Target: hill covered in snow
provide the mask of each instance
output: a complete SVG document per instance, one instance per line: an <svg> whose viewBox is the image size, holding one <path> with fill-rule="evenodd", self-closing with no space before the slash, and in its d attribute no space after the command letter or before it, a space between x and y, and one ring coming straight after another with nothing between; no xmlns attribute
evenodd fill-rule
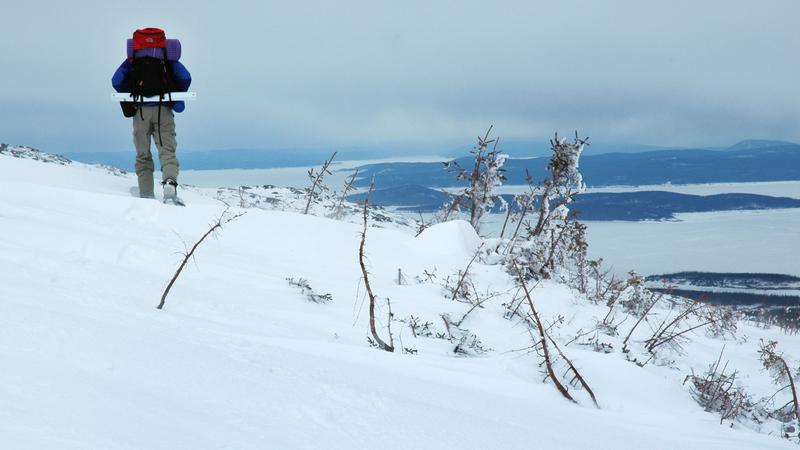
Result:
<svg viewBox="0 0 800 450"><path fill-rule="evenodd" d="M347 204L337 221L329 217L337 204L318 203L307 216L299 213L304 192L272 187L217 189L184 188L185 209L131 196L132 174L76 163L24 148L5 146L0 153L0 385L0 447L17 449L156 448L456 448L761 449L796 448L795 422L776 412L791 397L763 368L758 353L764 342L774 341L794 369L800 350L800 337L773 326L746 321L728 311L644 291L635 274L628 280L594 279L582 289L557 276L521 284L493 251L499 242L482 240L466 221L450 221L419 231L382 210L370 211L364 244L371 289L377 297L377 332L394 343L394 353L374 349L368 325L369 310L358 256L363 224L358 205ZM702 389L703 373L720 360L715 373L736 374L729 391L740 407L753 400L748 412L721 419L716 410L732 411ZM163 310L155 308L182 255L224 214L246 213L203 242L172 288ZM557 380L545 376L541 343L530 312L535 305L545 330ZM554 387L558 379L574 401L570 401Z"/></svg>

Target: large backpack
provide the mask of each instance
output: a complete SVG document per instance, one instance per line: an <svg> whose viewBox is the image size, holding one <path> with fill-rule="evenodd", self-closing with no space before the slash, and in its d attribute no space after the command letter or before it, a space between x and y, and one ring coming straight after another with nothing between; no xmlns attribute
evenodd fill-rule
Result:
<svg viewBox="0 0 800 450"><path fill-rule="evenodd" d="M133 38L133 51L152 48L160 50L160 58L156 57L157 53L153 52L153 56L138 57L130 58L132 69L129 77L131 92L134 99L157 96L162 100L165 94L171 93L174 87L171 63L167 57L166 44L166 37L163 30L156 28L147 28L134 31Z"/></svg>
<svg viewBox="0 0 800 450"><path fill-rule="evenodd" d="M166 36L163 30L156 28L145 28L133 32L133 50L135 54L137 50L148 49L155 49L160 51L153 51L152 56L133 57L129 59L132 68L129 76L130 92L134 102L132 106L139 102L139 114L143 118L142 107L144 103L143 97L158 97L158 128L159 146L161 142L161 133L160 126L162 101L167 100L172 105L171 93L174 89L173 75L171 63L168 58L167 53ZM125 112L125 105L123 111L126 116L132 111ZM132 115L136 115L134 110Z"/></svg>

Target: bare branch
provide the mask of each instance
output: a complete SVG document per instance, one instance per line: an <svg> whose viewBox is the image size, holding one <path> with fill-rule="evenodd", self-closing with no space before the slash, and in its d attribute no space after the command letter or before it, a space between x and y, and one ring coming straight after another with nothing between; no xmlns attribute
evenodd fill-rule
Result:
<svg viewBox="0 0 800 450"><path fill-rule="evenodd" d="M159 310L163 309L167 297L172 287L178 278L188 261L193 258L194 253L202 242L216 231L220 229L225 225L237 219L245 214L245 212L241 212L233 216L226 218L228 210L226 209L216 220L206 232L192 247L188 252L184 253L184 257L182 261L162 294L160 301L157 307Z"/></svg>
<svg viewBox="0 0 800 450"><path fill-rule="evenodd" d="M542 349L546 370L549 377L560 393L568 400L575 402L574 398L570 395L566 388L562 385L558 378L555 374L552 367L552 362L550 357L547 343L548 338L537 311L536 310L522 273L516 263L512 260L513 266L517 274L519 282L523 289L540 335L540 342Z"/></svg>
<svg viewBox="0 0 800 450"><path fill-rule="evenodd" d="M303 214L308 214L311 205L317 195L317 188L324 190L328 189L323 184L323 179L326 174L331 174L329 167L337 153L335 151L330 158L326 160L320 170L317 173L313 168L309 168L308 175L312 182L312 187L307 188L308 198Z"/></svg>
<svg viewBox="0 0 800 450"><path fill-rule="evenodd" d="M369 325L372 336L375 341L380 348L388 352L393 352L394 348L390 332L390 345L384 342L377 333L375 321L375 312L376 298L370 286L368 272L365 263L365 245L368 220L368 213L369 197L373 190L374 186L374 180L364 200L363 219L363 227L359 249L359 262L363 277L366 290L370 301L369 310Z"/></svg>
<svg viewBox="0 0 800 450"><path fill-rule="evenodd" d="M452 297L451 300L455 300L459 293L471 266L480 253L480 251L485 243L482 243L476 251L475 254L469 262L462 274L457 284L453 289Z"/></svg>

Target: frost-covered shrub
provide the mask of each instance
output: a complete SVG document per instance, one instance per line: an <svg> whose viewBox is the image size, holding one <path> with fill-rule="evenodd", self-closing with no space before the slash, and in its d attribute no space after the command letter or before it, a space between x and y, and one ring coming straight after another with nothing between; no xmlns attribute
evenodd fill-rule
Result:
<svg viewBox="0 0 800 450"><path fill-rule="evenodd" d="M759 346L759 357L763 367L771 376L774 384L781 386L773 398L780 393L787 391L791 394L791 398L772 412L771 415L782 422L789 422L800 423L800 403L793 373L797 375L798 369L791 369L783 353L777 351L778 341L766 341L761 340Z"/></svg>
<svg viewBox="0 0 800 450"><path fill-rule="evenodd" d="M727 363L721 369L719 359L701 376L697 376L693 373L686 377L684 383L689 383L693 397L706 411L719 413L721 422L748 419L758 421L757 406L753 399L737 381L737 372L726 373Z"/></svg>
<svg viewBox="0 0 800 450"><path fill-rule="evenodd" d="M452 300L473 304L477 301L477 297L471 275L468 270L459 270L459 271L444 278L441 283L444 295Z"/></svg>
<svg viewBox="0 0 800 450"><path fill-rule="evenodd" d="M474 356L483 354L489 351L490 349L485 348L478 336L468 330L462 333L456 345L453 350L453 353L460 356Z"/></svg>
<svg viewBox="0 0 800 450"><path fill-rule="evenodd" d="M460 325L463 320L456 322L446 312L440 316L444 324L444 331L438 331L432 322L428 321L423 321L418 316L411 315L404 319L396 320L405 324L411 331L414 338L427 338L443 340L455 345L452 350L454 355L461 356L477 356L491 351L491 349L484 346L480 338L475 333L468 329L462 328ZM413 354L418 353L414 348ZM374 341L370 343L373 345Z"/></svg>
<svg viewBox="0 0 800 450"><path fill-rule="evenodd" d="M623 307L624 311L635 316L640 316L646 310L653 295L652 291L645 289L644 285L645 279L634 271L630 271L626 282L627 294L620 302L621 306Z"/></svg>
<svg viewBox="0 0 800 450"><path fill-rule="evenodd" d="M510 271L512 264L517 264L523 271L526 278L553 278L558 277L563 281L567 281L575 277L574 266L585 268L587 264L586 257L587 244L585 237L585 226L579 223L568 207L576 195L585 190L585 186L578 168L579 159L587 140L578 138L577 132L575 138L571 143L557 135L551 142L552 155L547 168L549 173L545 179L535 185L529 175L529 192L518 195L514 202L521 210L513 219L516 224L505 245L497 247L497 251L506 256L506 262ZM579 290L586 287L588 282L581 273L578 278Z"/></svg>
<svg viewBox="0 0 800 450"><path fill-rule="evenodd" d="M355 170L353 174L344 182L342 192L338 195L338 199L332 208L332 212L327 216L334 219L341 220L348 215L353 214L353 203L347 202L347 198L351 191L355 189L354 184L359 173L359 170Z"/></svg>
<svg viewBox="0 0 800 450"><path fill-rule="evenodd" d="M415 338L422 337L428 337L426 338L434 337L435 330L432 322L427 321L423 323L418 317L411 315L406 320L407 325L412 330L412 334Z"/></svg>
<svg viewBox="0 0 800 450"><path fill-rule="evenodd" d="M307 280L303 278L296 279L290 277L285 280L291 285L300 288L301 293L305 296L308 301L320 304L329 302L333 300L331 293L319 294L314 291Z"/></svg>
<svg viewBox="0 0 800 450"><path fill-rule="evenodd" d="M312 203L318 203L324 198L330 196L330 189L324 181L325 174L331 174L329 168L336 155L335 151L332 156L327 160L323 164L319 170L315 170L315 168L310 168L307 173L310 183L310 185L304 189L307 196L307 199L303 214L308 214Z"/></svg>
<svg viewBox="0 0 800 450"><path fill-rule="evenodd" d="M478 137L476 146L470 152L473 156L473 167L469 170L461 166L455 161L446 162L444 167L456 173L456 178L460 181L466 181L470 184L453 197L452 201L444 205L439 215L439 221L447 221L455 214L459 213L462 208L467 208L469 212L469 221L475 230L479 233L483 216L497 206L504 210L507 206L502 197L496 194L496 188L500 186L505 179L503 165L509 156L497 150L498 139L489 139L492 128L491 126L483 137ZM491 144L492 149L488 150Z"/></svg>
<svg viewBox="0 0 800 450"><path fill-rule="evenodd" d="M702 317L703 303L678 297L667 299L672 309L666 314L662 315L650 337L644 340L646 350L655 357L664 349L669 349L678 354L684 354L683 344L689 341L689 333L707 326L710 322Z"/></svg>
<svg viewBox="0 0 800 450"><path fill-rule="evenodd" d="M706 328L706 334L711 337L720 338L735 338L738 330L738 323L743 318L743 314L731 308L715 305L707 305L704 312L705 319L710 323Z"/></svg>
<svg viewBox="0 0 800 450"><path fill-rule="evenodd" d="M308 195L306 190L289 187L279 187L270 185L260 186L241 186L237 188L218 188L214 197L226 204L246 208L251 208L275 211L303 212L308 201ZM310 207L308 214L323 217L327 217L346 222L361 224L363 220L363 204L353 203L353 195L344 199L344 193L338 193L331 191L326 191L316 196ZM411 218L400 213L391 212L380 206L369 205L368 211L370 223L377 227L401 229L411 231L417 228L416 222Z"/></svg>

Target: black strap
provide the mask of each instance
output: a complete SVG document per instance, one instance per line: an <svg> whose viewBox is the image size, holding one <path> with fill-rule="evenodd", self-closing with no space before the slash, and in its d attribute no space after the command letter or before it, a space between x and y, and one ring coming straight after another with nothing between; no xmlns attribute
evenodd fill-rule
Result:
<svg viewBox="0 0 800 450"><path fill-rule="evenodd" d="M159 99L158 106L158 125L157 123L159 142L159 146L163 146L163 143L161 133L161 114L162 100L163 94L162 94Z"/></svg>
<svg viewBox="0 0 800 450"><path fill-rule="evenodd" d="M165 46L162 50L162 67L164 80L163 85L169 92L170 89L168 80L167 65L167 50ZM158 123L157 123L159 142L159 146L163 146L163 142L161 132L161 109L164 96L163 90L159 95L158 110ZM171 99L171 92L170 94L170 101Z"/></svg>

